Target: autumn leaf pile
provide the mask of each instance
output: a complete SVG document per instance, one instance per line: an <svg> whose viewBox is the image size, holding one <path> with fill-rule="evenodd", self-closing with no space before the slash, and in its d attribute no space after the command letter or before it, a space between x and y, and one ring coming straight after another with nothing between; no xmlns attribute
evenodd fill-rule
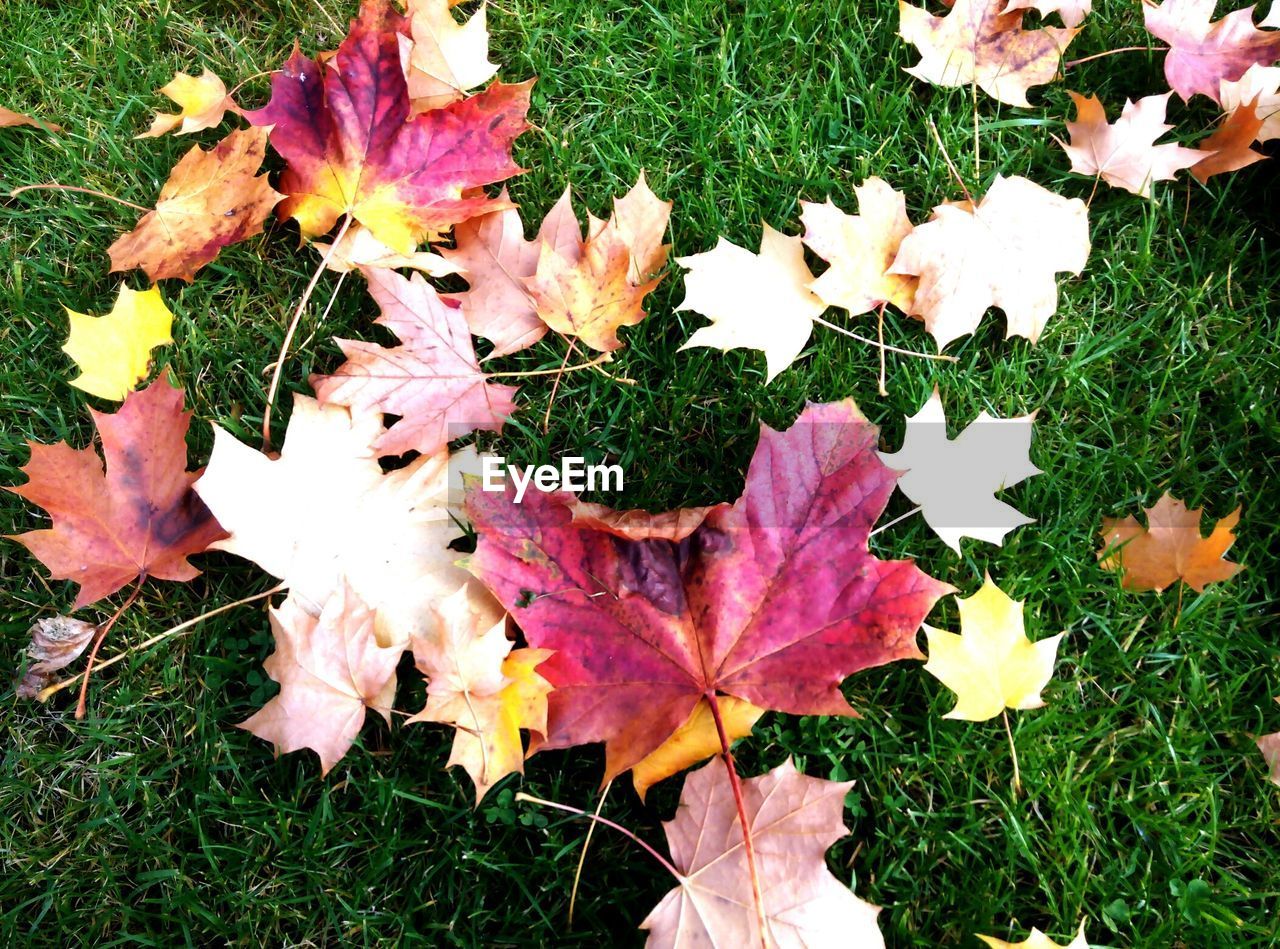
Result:
<svg viewBox="0 0 1280 949"><path fill-rule="evenodd" d="M76 715L90 714L89 673L112 626L151 581L191 581L196 555L215 549L246 559L278 582L268 617L276 648L264 665L280 692L240 726L283 753L310 750L325 774L350 751L371 712L403 727L442 726L479 799L541 751L603 743L605 783L627 775L638 794L694 765L666 834L675 886L640 923L653 945L881 945L876 912L828 871L824 853L842 835L846 784L804 776L789 763L760 776L739 776L731 748L765 714L854 716L840 684L852 674L904 659L924 664L957 698L947 718L982 722L1042 706L1064 634L1026 628L1023 608L991 576L969 596L910 561L879 560L867 545L895 490L956 553L966 538L994 546L1036 520L998 495L1042 471L1031 459L1036 413L1009 419L981 413L949 438L945 393L934 389L891 452L853 399L810 405L783 431L763 426L740 493L712 506L655 513L609 509L562 490L485 490L473 431L504 433L529 373L503 372L493 364L548 337L564 342L562 372L601 371L649 314L649 294L670 274L668 222L680 210L640 179L583 229L568 189L534 228L502 184L522 171L511 151L528 129L532 79L512 84L495 79L484 7L459 22L446 0L410 0L407 11L367 0L337 51L294 52L272 75L269 101L250 109L214 73L179 74L160 91L178 105L138 137L204 133L231 122L245 126L185 153L138 224L109 247L112 272L141 270L150 288L121 287L115 309L101 317L68 311L67 353L80 369L68 384L119 409L91 412L100 448L32 444L26 483L8 488L47 512L52 525L14 537L57 578L77 584L74 611L126 593L106 621L46 617L34 625L17 693L46 700L63 687L56 675L87 652ZM945 349L999 309L1007 335L1039 340L1058 308L1059 284L1089 267L1089 205L1016 174L1000 174L982 195L954 176L954 196L913 221L908 196L877 176L846 194L801 201L796 237L765 224L756 251L726 241L683 255L684 309L707 319L682 347L760 350L769 382L800 358L816 327L847 335L891 358L948 359ZM1166 44L1167 93L1124 102L1114 122L1097 96L1076 92L1062 147L1072 170L1143 198L1184 170L1201 182L1264 159L1254 146L1280 136L1280 23L1239 10L1212 22L1213 0L1170 0L1144 9L1147 30ZM273 368L260 447L217 427L206 466L188 460L183 389L164 371L150 381L152 350L175 341L163 280L192 281L227 246L259 236L270 214L296 225L316 267ZM958 0L938 16L902 0L898 33L920 53L911 77L1028 108L1031 89L1057 80L1089 0ZM1242 514L1239 505L1203 536L1200 512L1165 494L1143 516L1101 517L1096 578L1142 595L1227 581L1242 567L1226 559ZM323 270L350 276L381 314L363 338L335 340L344 358L333 372L298 381L283 437L272 437L272 417L293 334ZM1212 99L1222 117L1193 147L1165 140L1171 97ZM896 313L932 337L934 353L884 346L883 321ZM396 709L397 674L407 654L427 686L422 709ZM955 595L959 633L926 625L932 608ZM0 109L0 123L57 133L57 126ZM1280 732L1257 742L1280 784ZM875 339L832 321L876 314ZM1028 9L1063 25L1027 27Z"/></svg>

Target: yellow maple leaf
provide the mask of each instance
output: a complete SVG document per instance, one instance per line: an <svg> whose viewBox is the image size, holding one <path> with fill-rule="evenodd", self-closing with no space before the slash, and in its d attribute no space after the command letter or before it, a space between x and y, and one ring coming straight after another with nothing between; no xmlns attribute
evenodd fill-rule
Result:
<svg viewBox="0 0 1280 949"><path fill-rule="evenodd" d="M976 938L980 939L993 949L1089 949L1089 944L1084 935L1084 922L1082 921L1076 936L1070 943L1064 945L1057 943L1037 928L1033 928L1028 938L1020 942L1014 943L986 935L976 934Z"/></svg>
<svg viewBox="0 0 1280 949"><path fill-rule="evenodd" d="M172 80L159 90L180 107L179 113L158 113L147 131L134 137L139 139L159 137L177 128L177 134L188 134L217 126L222 122L226 111L238 111L222 80L210 70L204 69L199 78L178 71Z"/></svg>
<svg viewBox="0 0 1280 949"><path fill-rule="evenodd" d="M721 752L722 748L717 729L707 700L703 697L697 704L687 720L661 745L634 766L632 770L633 785L642 802L649 788L668 777L704 759ZM750 734L756 722L766 710L732 696L720 696L717 700L726 732L730 742Z"/></svg>
<svg viewBox="0 0 1280 949"><path fill-rule="evenodd" d="M1061 634L1032 643L1025 634L1021 602L1011 600L987 575L980 591L966 599L958 599L963 636L925 626L930 656L924 668L957 694L957 705L943 717L984 722L1002 713L1005 708L1030 709L1042 706L1041 691L1051 677Z"/></svg>
<svg viewBox="0 0 1280 949"><path fill-rule="evenodd" d="M172 343L171 329L173 315L162 300L158 286L139 292L122 285L114 308L104 316L96 317L66 308L70 321L70 333L63 349L77 364L82 373L70 384L90 394L115 401L124 399L147 374L150 363L150 352L155 347Z"/></svg>

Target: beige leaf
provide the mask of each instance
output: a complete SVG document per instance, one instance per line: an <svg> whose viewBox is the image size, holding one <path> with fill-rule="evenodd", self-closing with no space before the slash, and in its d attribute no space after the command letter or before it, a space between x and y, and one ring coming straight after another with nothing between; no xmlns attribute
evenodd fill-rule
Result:
<svg viewBox="0 0 1280 949"><path fill-rule="evenodd" d="M470 577L455 562L462 556L447 546L463 532L454 523L449 503L450 458L445 452L420 457L404 467L384 473L372 445L383 430L380 412L352 412L340 405L320 406L315 400L298 395L279 457L269 458L215 426L215 441L210 463L194 488L231 536L215 546L250 560L288 585L298 606L315 616L345 583L376 612L376 630L380 644L406 643L412 635L433 635L437 626L436 604Z"/></svg>
<svg viewBox="0 0 1280 949"><path fill-rule="evenodd" d="M409 0L408 11L412 43L407 74L408 89L414 114L445 106L462 98L467 90L480 86L496 74L499 67L488 61L489 34L486 23L487 4L483 4L465 24L460 24L451 14L449 0Z"/></svg>
<svg viewBox="0 0 1280 949"><path fill-rule="evenodd" d="M739 348L759 349L765 353L767 383L797 359L810 337L814 320L826 307L809 288L814 278L805 263L801 238L784 236L765 223L759 255L721 238L711 251L677 259L677 263L690 271L685 278L685 299L676 309L696 311L709 318L713 323L696 331L680 349L704 346L727 350Z"/></svg>
<svg viewBox="0 0 1280 949"><path fill-rule="evenodd" d="M998 176L986 195L976 206L942 205L934 209L931 220L917 227L903 241L891 272L920 276L914 307L941 349L958 337L975 331L989 305L1003 308L1007 323L1006 338L1018 335L1036 341L1058 304L1056 273L1080 274L1090 250L1086 204L1078 199L1065 199L1024 178Z"/></svg>

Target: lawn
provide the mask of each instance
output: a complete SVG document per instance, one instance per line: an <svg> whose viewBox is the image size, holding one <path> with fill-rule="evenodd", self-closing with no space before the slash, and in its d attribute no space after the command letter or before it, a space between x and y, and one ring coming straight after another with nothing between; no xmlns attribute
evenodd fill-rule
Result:
<svg viewBox="0 0 1280 949"><path fill-rule="evenodd" d="M660 509L736 498L760 421L785 428L805 403L853 396L896 448L908 416L940 385L953 426L985 409L1002 417L1039 410L1032 458L1045 472L1003 495L1038 520L994 547L968 540L957 557L916 516L874 537L879 556L905 556L970 595L988 572L1025 607L1032 639L1067 631L1045 708L1012 717L1025 792L1014 795L1009 747L1001 724L943 721L953 696L913 662L858 674L845 684L862 720L766 716L738 755L744 775L792 760L808 775L856 782L845 815L852 833L828 852L831 871L883 910L880 921L890 946L977 945L975 931L1021 939L1032 925L1066 938L1083 917L1096 946L1270 946L1280 941L1279 798L1250 736L1280 729L1275 602L1278 443L1277 176L1271 160L1208 183L1160 183L1153 202L1100 186L1090 205L1093 250L1084 276L1061 280L1061 306L1038 345L1004 340L1002 315L950 347L957 364L889 357L887 398L877 396L875 350L820 329L798 363L766 387L759 353L676 350L703 319L675 309L684 292L674 266L611 370L633 386L587 371L564 376L544 433L550 379L528 379L505 435L480 442L526 463L575 454L621 462L628 485L610 504ZM358 746L324 779L310 752L273 759L269 746L236 727L273 692L260 667L272 646L261 605L227 613L101 673L90 690L90 716L75 722L66 692L44 705L0 702L0 942L15 943L320 945L340 942L472 945L640 943L639 923L672 882L626 838L602 830L593 840L571 925L566 917L586 822L512 801L516 789L592 809L604 759L598 746L539 755L475 809L466 776L442 771L449 745L443 728L367 725ZM852 186L875 174L907 192L913 220L961 193L926 125L930 117L971 190L983 192L997 173L1023 175L1061 194L1088 199L1094 182L1072 174L1057 144L1072 89L1099 94L1115 115L1123 98L1163 91L1159 53L1130 52L1075 67L1022 110L979 99L980 164L974 159L971 93L930 87L903 73L918 57L896 37L897 6L887 0L784 2L497 0L488 16L503 80L540 77L511 195L537 221L569 182L582 208L602 214L643 168L657 193L675 200L670 239L678 256L710 249L719 235L754 249L762 220L795 234L800 198L853 207ZM138 141L174 71L210 67L231 84L279 65L297 36L307 52L335 47L355 4L313 0L170 2L166 0L11 0L0 6L0 104L61 123L66 134L0 129L0 189L57 180L149 205L191 137ZM18 484L28 440L89 442L88 397L68 386L64 309L105 313L121 281L145 288L142 274L109 275L105 247L134 221L134 211L78 193L31 192L0 203L0 485ZM289 224L271 223L266 234L227 250L190 285L164 282L178 343L160 355L187 387L195 463L208 459L213 421L251 442L260 425L269 364L316 261ZM1203 593L1130 594L1095 564L1099 520L1150 506L1165 489L1218 517L1244 504L1235 559L1248 569ZM248 562L214 553L191 585L151 583L113 632L104 654L273 583ZM16 544L0 544L0 658L16 670L31 620L69 608L73 594ZM329 336L361 336L375 305L351 280L319 332L314 304L286 376L293 390L342 359ZM679 795L678 777L639 801L624 780L613 787L603 813L657 843ZM1074 56L1146 42L1138 6L1106 1L1075 42ZM40 527L42 514L7 493L0 501L5 534ZM556 367L563 351L550 341L503 361L511 370ZM933 346L917 324L890 318L886 340L915 350ZM1214 114L1173 102L1182 132L1198 133ZM946 599L929 622L956 629L955 600ZM249 81L240 100L260 105L268 81ZM402 686L398 708L418 708L422 686ZM911 509L898 494L885 519Z"/></svg>

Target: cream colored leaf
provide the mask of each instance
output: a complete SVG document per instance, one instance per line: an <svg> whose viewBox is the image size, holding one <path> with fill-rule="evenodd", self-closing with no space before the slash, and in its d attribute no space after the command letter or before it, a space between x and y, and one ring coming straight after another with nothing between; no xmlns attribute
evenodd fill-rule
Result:
<svg viewBox="0 0 1280 949"><path fill-rule="evenodd" d="M1090 250L1086 204L1079 199L1065 199L1024 178L998 176L984 198L973 207L944 204L934 209L931 220L915 228L903 241L891 272L920 276L914 307L941 349L956 338L974 332L989 305L1003 308L1007 323L1006 337L1025 336L1034 343L1058 305L1056 273L1080 274Z"/></svg>
<svg viewBox="0 0 1280 949"><path fill-rule="evenodd" d="M320 406L315 400L298 395L279 458L269 458L215 426L215 441L210 463L194 488L231 536L214 546L251 560L289 586L298 605L315 616L345 581L376 613L379 643L406 643L411 636L433 636L438 622L435 605L469 578L447 545L462 533L452 518L449 501L450 459L445 452L420 457L404 467L384 473L372 445L383 430L381 412L350 412L345 406Z"/></svg>
<svg viewBox="0 0 1280 949"><path fill-rule="evenodd" d="M685 278L685 299L676 309L695 311L713 321L711 325L700 328L681 346L681 350L702 346L728 350L744 347L765 352L767 383L798 358L810 336L814 319L826 309L821 299L809 289L814 279L804 261L802 239L783 235L765 224L758 255L721 238L713 250L677 259L678 264L690 271Z"/></svg>
<svg viewBox="0 0 1280 949"><path fill-rule="evenodd" d="M1035 9L1043 18L1057 12L1060 16L1064 25L1069 28L1078 27L1092 10L1092 0L1008 0L1003 12L1013 12L1019 10Z"/></svg>
<svg viewBox="0 0 1280 949"><path fill-rule="evenodd" d="M451 13L449 0L409 0L408 13L412 43L407 74L408 90L414 114L445 106L462 98L466 91L484 84L497 73L498 67L488 60L489 35L486 23L487 4L482 4L473 16L464 23L459 23Z"/></svg>

